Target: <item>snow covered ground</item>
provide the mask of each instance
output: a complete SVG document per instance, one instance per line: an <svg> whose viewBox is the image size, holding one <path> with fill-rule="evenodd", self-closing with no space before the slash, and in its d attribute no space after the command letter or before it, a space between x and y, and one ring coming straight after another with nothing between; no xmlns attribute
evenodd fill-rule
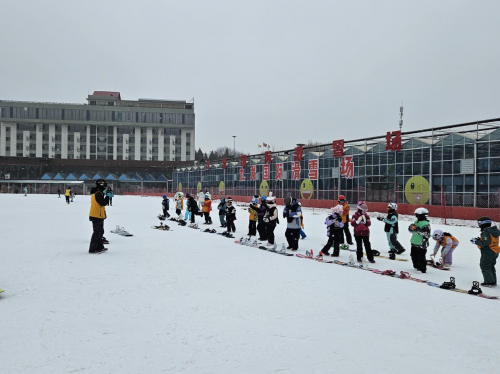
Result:
<svg viewBox="0 0 500 374"><path fill-rule="evenodd" d="M0 295L0 329L1 373L275 373L499 373L500 365L497 344L500 331L498 320L500 300L489 300L435 288L408 280L395 279L365 271L293 257L285 257L253 248L236 245L231 239L175 225L171 233L150 229L161 210L161 198L116 196L105 223L109 252L99 255L88 255L91 225L88 220L89 196L80 196L70 205L52 195L0 195L0 228L1 238L0 287L6 291ZM440 283L455 275L458 287L469 289L473 280L483 281L479 267L479 251L468 240L479 232L474 228L433 225L432 229L445 228L460 240L451 273L431 268L426 275L415 273L410 263L378 259L374 267L381 270L408 271L414 276ZM324 222L326 211L305 209L306 239L300 241L300 254L312 248L316 253L326 241ZM372 227L371 245L386 255L387 247L382 223L375 220ZM236 236L247 234L248 214L239 207ZM400 239L408 251L400 257L409 259L409 234L406 230L407 222L402 222ZM108 232L117 225L124 226L134 237L122 237ZM283 222L276 230L279 243L285 243ZM500 289L485 289L486 294L500 295ZM341 250L341 260L347 260L350 252Z"/></svg>

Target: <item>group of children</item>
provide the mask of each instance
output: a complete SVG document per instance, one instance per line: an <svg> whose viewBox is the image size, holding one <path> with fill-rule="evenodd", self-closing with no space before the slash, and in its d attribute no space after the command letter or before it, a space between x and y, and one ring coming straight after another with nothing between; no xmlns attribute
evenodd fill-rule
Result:
<svg viewBox="0 0 500 374"><path fill-rule="evenodd" d="M364 253L370 263L376 263L370 241L370 231L371 221L368 213L368 207L365 201L358 201L357 210L349 219L350 207L344 195L338 197L338 205L332 208L326 220L328 242L321 250L321 255L329 255L329 249L333 247L332 257L339 257L341 248L349 248L344 244L354 245L349 227L353 227L354 240L356 244L357 261L362 263ZM449 269L452 264L453 253L459 244L458 239L448 232L436 230L431 234L431 227L428 219L429 211L422 207L414 211L416 219L409 227L411 250L410 254L414 268L426 274L428 263ZM258 241L267 241L267 246L275 246L274 232L279 220L274 197L271 192L269 197L254 195L248 208L249 215L248 236L258 236ZM496 260L500 252L500 230L495 226L491 226L492 220L487 217L482 217L477 221L481 231L481 236L470 240L481 250L480 266L484 277L483 286L492 286L497 284L495 268ZM288 222L285 234L288 244L288 250L297 251L300 236L305 237L301 203L289 195L286 199L282 217ZM390 255L402 254L406 250L398 240L399 230L397 204L389 203L387 207L387 217L376 217L385 224L384 229L387 239ZM236 211L231 198L222 197L217 207L221 226L226 229L228 233L235 232ZM212 223L210 213L212 209L210 194L205 194L201 207L202 212L198 213L193 196L186 194L188 200L185 219L194 222L194 215L203 215L207 224ZM184 195L178 192L175 196L176 214L181 218ZM436 242L429 262L426 257L430 237ZM162 204L164 216L168 218L169 201L164 194ZM440 256L437 254L441 248Z"/></svg>

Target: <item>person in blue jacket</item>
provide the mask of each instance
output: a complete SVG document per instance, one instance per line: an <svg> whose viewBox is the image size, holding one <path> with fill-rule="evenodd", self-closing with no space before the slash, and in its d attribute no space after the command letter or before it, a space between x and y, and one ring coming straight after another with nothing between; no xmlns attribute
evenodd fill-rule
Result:
<svg viewBox="0 0 500 374"><path fill-rule="evenodd" d="M114 195L113 191L112 191L111 187L108 187L106 191L106 195L109 199L109 206L112 206L112 199Z"/></svg>
<svg viewBox="0 0 500 374"><path fill-rule="evenodd" d="M162 203L163 217L168 218L170 217L170 215L168 211L169 209L169 198L164 193Z"/></svg>

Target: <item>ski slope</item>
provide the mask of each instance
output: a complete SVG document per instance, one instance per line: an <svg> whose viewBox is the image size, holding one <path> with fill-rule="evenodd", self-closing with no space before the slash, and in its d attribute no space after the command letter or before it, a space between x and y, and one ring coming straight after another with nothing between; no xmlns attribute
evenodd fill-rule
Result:
<svg viewBox="0 0 500 374"><path fill-rule="evenodd" d="M281 256L257 249L233 244L234 240L172 224L172 232L150 229L161 210L161 198L115 196L105 224L109 251L101 255L88 255L88 249L92 228L88 218L90 197L80 196L70 205L53 195L0 195L0 229L1 237L0 288L5 290L0 296L0 329L1 373L335 373L499 373L500 365L496 344L500 331L498 320L500 302L430 287L425 284L382 276L366 271L292 257ZM483 281L479 267L479 250L468 241L479 233L475 228L433 225L450 232L462 242L454 254L454 264L450 272L429 268L427 275L415 272L411 263L378 259L373 267L382 270L409 271L413 276L441 283L454 275L458 287L469 289L473 280ZM325 211L304 209L306 238L300 241L299 254L311 248L316 254L326 242ZM388 254L382 222L372 220L371 245L383 254ZM248 213L238 207L236 238L247 233ZM404 220L400 225L400 240L407 250L401 257L409 259L409 235ZM108 232L117 225L124 226L134 237L122 237ZM285 243L283 220L276 230L278 243ZM500 296L500 288L483 288L484 293ZM350 251L341 251L340 260L348 261ZM215 228L220 231L217 214L212 214Z"/></svg>

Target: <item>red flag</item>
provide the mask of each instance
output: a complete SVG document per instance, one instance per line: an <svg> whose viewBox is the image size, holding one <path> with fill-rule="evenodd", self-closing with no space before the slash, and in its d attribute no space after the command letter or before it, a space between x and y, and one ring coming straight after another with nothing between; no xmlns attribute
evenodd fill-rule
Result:
<svg viewBox="0 0 500 374"><path fill-rule="evenodd" d="M222 160L222 168L225 169L226 169L227 165L226 164L227 160L228 159L224 158Z"/></svg>
<svg viewBox="0 0 500 374"><path fill-rule="evenodd" d="M210 167L210 161L208 160L206 160L206 168L209 169Z"/></svg>

